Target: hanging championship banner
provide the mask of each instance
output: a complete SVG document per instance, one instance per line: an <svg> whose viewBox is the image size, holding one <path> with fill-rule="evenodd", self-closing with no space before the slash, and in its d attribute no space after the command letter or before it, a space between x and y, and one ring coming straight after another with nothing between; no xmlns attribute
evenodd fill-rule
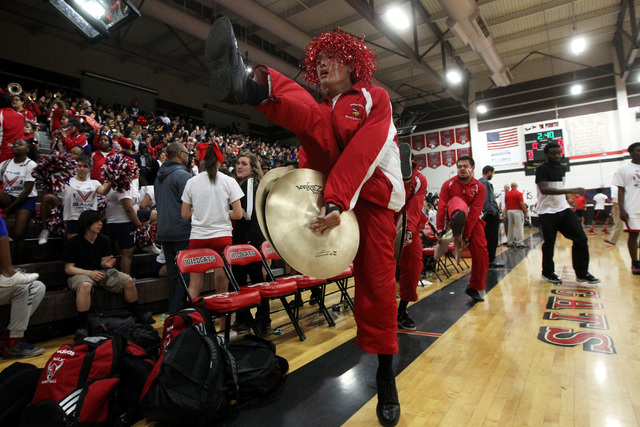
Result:
<svg viewBox="0 0 640 427"><path fill-rule="evenodd" d="M449 147L455 142L454 129L450 129L446 130L440 131L440 142L442 146Z"/></svg>
<svg viewBox="0 0 640 427"><path fill-rule="evenodd" d="M467 147L463 148L457 149L457 159L458 159L462 156L471 156L471 147Z"/></svg>
<svg viewBox="0 0 640 427"><path fill-rule="evenodd" d="M418 170L421 170L425 168L426 166L426 155L424 154L416 154L418 155L414 155L414 160L417 164L418 166Z"/></svg>
<svg viewBox="0 0 640 427"><path fill-rule="evenodd" d="M431 133L427 133L426 135L426 139L427 147L431 149L437 148L440 144L440 141L439 132L435 132Z"/></svg>
<svg viewBox="0 0 640 427"><path fill-rule="evenodd" d="M470 142L470 133L469 128L470 127L466 126L464 127L457 128L456 127L455 132L456 143L463 145L464 145Z"/></svg>
<svg viewBox="0 0 640 427"><path fill-rule="evenodd" d="M444 165L450 167L456 164L456 150L454 149L450 149L452 150L448 150L442 151L442 161Z"/></svg>
<svg viewBox="0 0 640 427"><path fill-rule="evenodd" d="M441 156L440 152L433 152L431 153L427 153L427 157L428 167L434 169L438 168L442 165Z"/></svg>
<svg viewBox="0 0 640 427"><path fill-rule="evenodd" d="M425 145L425 137L424 133L419 135L412 135L411 138L411 143L414 151L420 151L424 149Z"/></svg>

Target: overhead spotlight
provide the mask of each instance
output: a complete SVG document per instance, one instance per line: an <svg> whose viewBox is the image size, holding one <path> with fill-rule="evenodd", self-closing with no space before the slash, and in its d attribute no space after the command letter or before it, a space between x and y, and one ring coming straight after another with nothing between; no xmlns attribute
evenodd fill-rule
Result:
<svg viewBox="0 0 640 427"><path fill-rule="evenodd" d="M129 0L47 0L53 6L70 21L89 39L95 40L108 35L117 28L123 26L142 15Z"/></svg>
<svg viewBox="0 0 640 427"><path fill-rule="evenodd" d="M636 79L639 83L640 81L640 72L639 72L636 77Z"/></svg>
<svg viewBox="0 0 640 427"><path fill-rule="evenodd" d="M98 19L104 15L106 10L103 5L101 5L98 1L94 0L80 1L82 0L76 0L77 3L92 16L96 19Z"/></svg>
<svg viewBox="0 0 640 427"><path fill-rule="evenodd" d="M461 82L462 80L462 76L460 72L456 69L453 69L448 71L446 75L447 79L450 83L456 84Z"/></svg>
<svg viewBox="0 0 640 427"><path fill-rule="evenodd" d="M571 42L570 47L571 45L571 51L572 51L574 55L578 55L585 51L586 47L586 40L583 36L579 36L574 38Z"/></svg>
<svg viewBox="0 0 640 427"><path fill-rule="evenodd" d="M477 108L477 112L481 114L485 114L488 110L487 106L484 104L478 104Z"/></svg>
<svg viewBox="0 0 640 427"><path fill-rule="evenodd" d="M573 84L575 85L571 86L571 94L574 95L578 95L583 92L583 88L581 84Z"/></svg>
<svg viewBox="0 0 640 427"><path fill-rule="evenodd" d="M404 30L410 26L410 21L405 12L398 7L390 7L385 14L386 21L392 26L399 30Z"/></svg>

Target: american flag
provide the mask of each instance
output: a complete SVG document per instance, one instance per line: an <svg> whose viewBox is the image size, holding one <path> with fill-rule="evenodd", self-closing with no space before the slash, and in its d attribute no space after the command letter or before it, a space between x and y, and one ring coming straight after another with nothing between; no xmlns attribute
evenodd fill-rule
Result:
<svg viewBox="0 0 640 427"><path fill-rule="evenodd" d="M491 132L487 132L486 136L487 140L487 150L500 150L508 148L517 147L519 142L518 143L518 139L517 128L512 128L499 131Z"/></svg>

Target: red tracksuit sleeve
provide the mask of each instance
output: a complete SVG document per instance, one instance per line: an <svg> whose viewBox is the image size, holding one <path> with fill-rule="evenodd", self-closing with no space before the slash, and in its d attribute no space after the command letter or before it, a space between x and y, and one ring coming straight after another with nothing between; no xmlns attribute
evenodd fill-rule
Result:
<svg viewBox="0 0 640 427"><path fill-rule="evenodd" d="M486 196L486 188L482 183L478 183L478 192L472 202L469 208L469 212L466 221L465 227L463 233L463 237L468 241L470 240L470 236L471 232L474 228L482 212L483 207Z"/></svg>
<svg viewBox="0 0 640 427"><path fill-rule="evenodd" d="M385 90L371 90L372 100L372 107L365 121L350 140L329 174L325 188L325 200L336 204L344 210L350 209L351 202L364 183L373 173L382 156L381 153L388 140L390 129L393 125L390 98Z"/></svg>
<svg viewBox="0 0 640 427"><path fill-rule="evenodd" d="M407 229L414 231L419 231L419 225L421 221L421 217L423 214L422 210L427 190L427 181L423 174L419 172L417 172L413 179L419 179L419 186L407 202L406 206L407 220Z"/></svg>
<svg viewBox="0 0 640 427"><path fill-rule="evenodd" d="M444 230L445 224L445 219L447 206L450 198L449 191L449 181L445 181L443 185L439 194L436 221L436 230Z"/></svg>

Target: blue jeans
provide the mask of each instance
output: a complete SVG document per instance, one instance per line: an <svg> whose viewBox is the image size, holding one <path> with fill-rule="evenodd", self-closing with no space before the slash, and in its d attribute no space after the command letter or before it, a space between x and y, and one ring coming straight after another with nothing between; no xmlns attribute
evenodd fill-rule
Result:
<svg viewBox="0 0 640 427"><path fill-rule="evenodd" d="M162 246L166 261L167 273L169 296L168 300L169 306L168 311L169 315L175 314L184 308L187 294L175 262L178 252L189 248L189 240L177 242L162 242ZM184 279L188 288L189 282L189 274L185 274Z"/></svg>

